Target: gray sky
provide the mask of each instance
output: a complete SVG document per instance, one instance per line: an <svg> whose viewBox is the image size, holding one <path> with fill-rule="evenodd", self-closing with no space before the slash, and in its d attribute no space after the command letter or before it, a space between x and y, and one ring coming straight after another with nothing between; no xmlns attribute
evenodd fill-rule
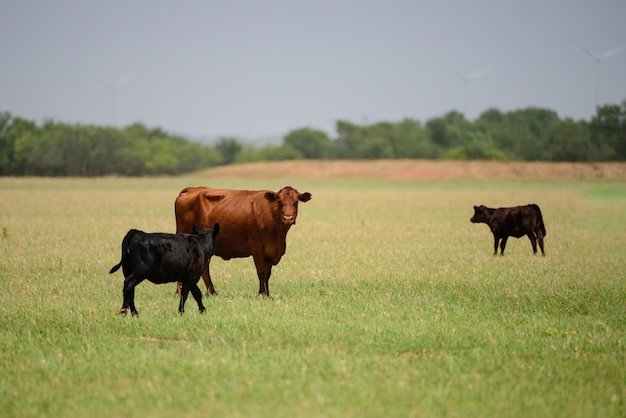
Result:
<svg viewBox="0 0 626 418"><path fill-rule="evenodd" d="M597 94L600 103L621 103L626 97L626 50L610 52L598 63L583 47L599 54L626 46L626 0L441 0L437 1L305 0L161 1L140 0L74 1L0 0L0 110L40 122L49 117L62 122L125 126L136 121L196 139L228 135L248 139L283 135L292 129L307 126L335 135L335 122L340 119L357 123L396 122L409 117L424 122L455 108L473 119L491 106L506 111L532 106L554 109L562 117L589 120L595 112Z"/></svg>

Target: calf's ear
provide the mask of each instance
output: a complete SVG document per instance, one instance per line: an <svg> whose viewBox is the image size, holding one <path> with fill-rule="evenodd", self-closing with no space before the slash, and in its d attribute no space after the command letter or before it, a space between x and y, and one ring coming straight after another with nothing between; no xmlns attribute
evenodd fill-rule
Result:
<svg viewBox="0 0 626 418"><path fill-rule="evenodd" d="M279 199L278 198L277 194L273 192L270 191L266 192L265 195L264 195L267 201L268 200L270 202L274 202Z"/></svg>
<svg viewBox="0 0 626 418"><path fill-rule="evenodd" d="M305 192L301 194L300 195L298 199L303 202L305 202L309 201L312 197L312 196L309 192Z"/></svg>

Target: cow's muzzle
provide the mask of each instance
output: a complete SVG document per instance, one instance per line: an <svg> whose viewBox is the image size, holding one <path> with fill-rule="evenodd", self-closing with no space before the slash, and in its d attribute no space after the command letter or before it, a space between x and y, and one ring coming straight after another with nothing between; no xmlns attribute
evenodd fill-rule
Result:
<svg viewBox="0 0 626 418"><path fill-rule="evenodd" d="M284 225L295 225L296 221L295 217L291 216L283 216L282 220Z"/></svg>

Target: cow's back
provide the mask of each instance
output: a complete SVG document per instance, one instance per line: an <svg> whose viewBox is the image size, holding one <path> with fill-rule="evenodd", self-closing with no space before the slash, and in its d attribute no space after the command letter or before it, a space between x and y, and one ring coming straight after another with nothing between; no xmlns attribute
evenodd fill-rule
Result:
<svg viewBox="0 0 626 418"><path fill-rule="evenodd" d="M273 224L272 213L264 196L267 191L230 190L226 189L216 189L205 187L191 187L182 190L176 200L175 205L175 212L177 228L177 233L190 233L194 223L200 228L210 227L216 222L220 224L220 235L216 243L215 254L223 258L246 257L252 255L254 243L262 244L264 235L268 233L267 229Z"/></svg>

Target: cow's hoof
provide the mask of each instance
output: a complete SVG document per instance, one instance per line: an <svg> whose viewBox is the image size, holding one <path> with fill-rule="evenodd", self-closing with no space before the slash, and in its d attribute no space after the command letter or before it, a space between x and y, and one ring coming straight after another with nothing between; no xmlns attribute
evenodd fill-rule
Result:
<svg viewBox="0 0 626 418"><path fill-rule="evenodd" d="M206 313L206 309L204 308L203 308L199 310L200 314L204 314Z"/></svg>
<svg viewBox="0 0 626 418"><path fill-rule="evenodd" d="M122 316L126 316L128 312L128 309L126 308L122 308L121 310L120 308L119 315Z"/></svg>
<svg viewBox="0 0 626 418"><path fill-rule="evenodd" d="M136 311L132 312L132 317L138 317L138 313L139 312Z"/></svg>

